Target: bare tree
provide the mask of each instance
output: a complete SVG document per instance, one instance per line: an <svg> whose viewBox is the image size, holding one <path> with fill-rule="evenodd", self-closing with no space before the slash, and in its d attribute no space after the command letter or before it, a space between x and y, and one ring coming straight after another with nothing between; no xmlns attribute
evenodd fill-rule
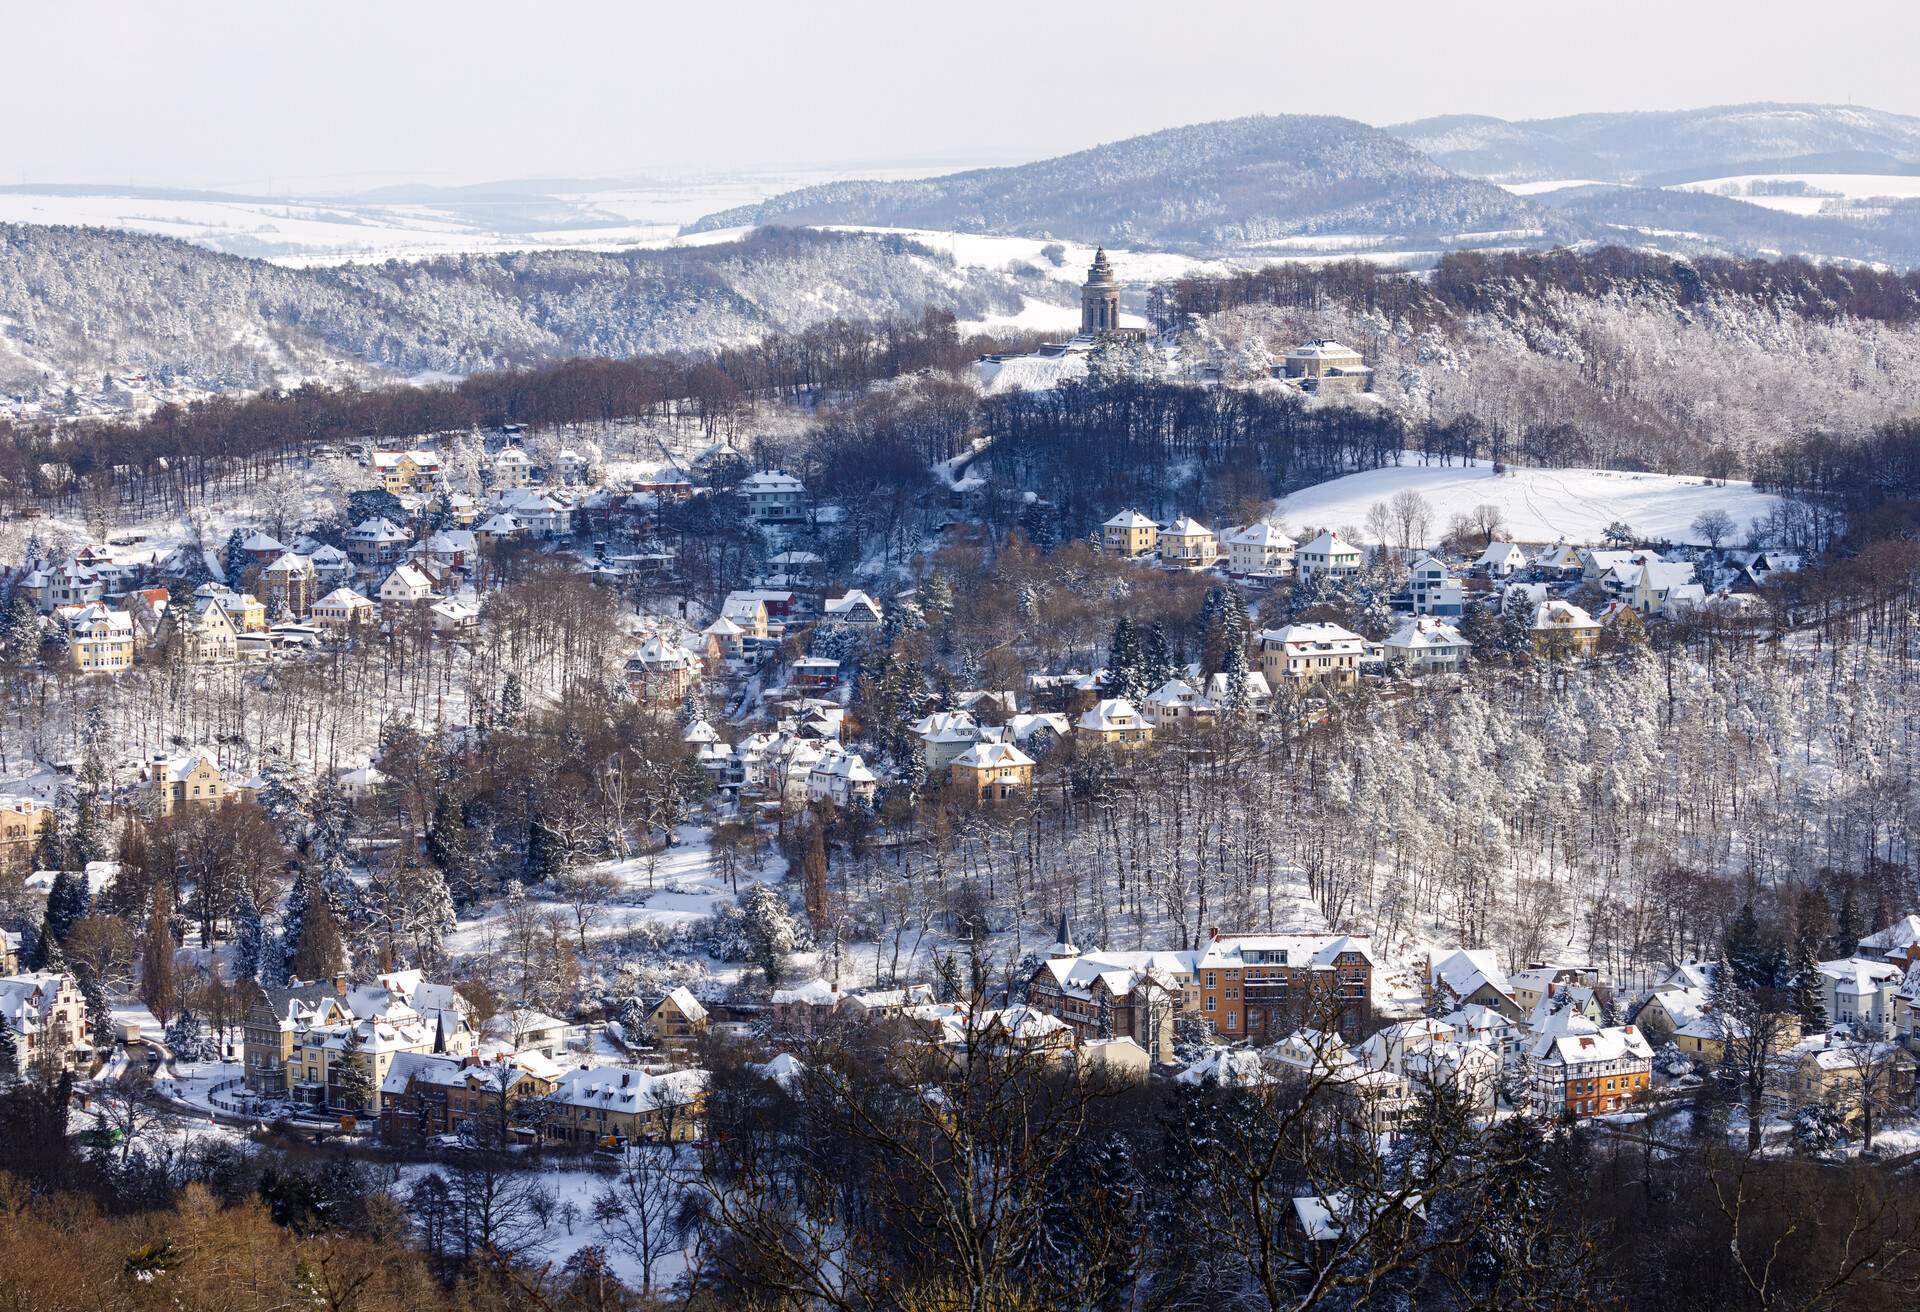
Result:
<svg viewBox="0 0 1920 1312"><path fill-rule="evenodd" d="M632 1259L639 1271L642 1295L651 1294L656 1270L663 1259L677 1250L682 1233L681 1202L687 1187L686 1172L679 1167L672 1144L639 1144L627 1148L617 1179L593 1200L593 1220L608 1242Z"/></svg>

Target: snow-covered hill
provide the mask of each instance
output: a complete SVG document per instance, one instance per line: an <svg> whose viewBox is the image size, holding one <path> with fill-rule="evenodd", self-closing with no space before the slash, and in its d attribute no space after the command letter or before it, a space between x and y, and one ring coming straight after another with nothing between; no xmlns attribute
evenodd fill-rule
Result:
<svg viewBox="0 0 1920 1312"><path fill-rule="evenodd" d="M1289 236L1336 233L1430 239L1477 232L1507 232L1557 226L1551 216L1489 184L1459 177L1381 130L1343 118L1292 115L1251 117L1170 129L1016 167L976 170L914 181L836 183L789 192L764 202L708 215L692 229L767 223L884 225L1224 250Z"/></svg>
<svg viewBox="0 0 1920 1312"><path fill-rule="evenodd" d="M1522 542L1596 543L1610 524L1622 521L1641 539L1686 542L1696 537L1690 526L1703 511L1719 508L1730 514L1742 537L1748 524L1766 514L1776 499L1741 482L1710 484L1703 479L1587 469L1513 469L1498 477L1482 462L1463 467L1408 465L1353 474L1295 492L1281 501L1276 514L1292 529L1357 527L1363 523L1369 508L1403 490L1416 491L1432 505L1434 536L1443 531L1450 517L1489 503L1500 508L1507 534Z"/></svg>

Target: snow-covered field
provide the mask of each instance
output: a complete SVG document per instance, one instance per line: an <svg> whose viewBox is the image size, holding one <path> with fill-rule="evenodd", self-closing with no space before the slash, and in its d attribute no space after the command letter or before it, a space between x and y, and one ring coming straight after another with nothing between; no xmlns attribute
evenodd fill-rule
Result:
<svg viewBox="0 0 1920 1312"><path fill-rule="evenodd" d="M1483 461L1465 467L1411 464L1350 475L1295 492L1280 502L1277 513L1293 529L1360 526L1372 505L1408 488L1425 497L1434 509L1433 532L1437 538L1451 516L1487 502L1500 508L1508 534L1524 542L1597 542L1609 523L1624 522L1641 538L1688 542L1692 521L1705 510L1719 507L1731 516L1741 537L1749 523L1769 510L1776 499L1740 481L1711 486L1703 478L1581 469L1512 469L1497 478Z"/></svg>
<svg viewBox="0 0 1920 1312"><path fill-rule="evenodd" d="M1773 173L1765 174L1737 175L1676 185L1675 189L1728 195L1755 205L1801 215L1815 215L1834 202L1833 196L1757 195L1749 194L1754 183L1802 183L1811 191L1834 193L1852 203L1877 198L1920 199L1920 175L1833 173Z"/></svg>

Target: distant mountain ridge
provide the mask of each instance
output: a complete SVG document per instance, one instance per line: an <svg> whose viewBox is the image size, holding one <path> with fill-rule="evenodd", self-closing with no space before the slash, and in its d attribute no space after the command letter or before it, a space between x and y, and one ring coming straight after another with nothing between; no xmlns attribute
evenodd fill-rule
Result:
<svg viewBox="0 0 1920 1312"><path fill-rule="evenodd" d="M1473 231L1552 227L1554 214L1481 181L1460 177L1385 132L1344 118L1289 115L1249 117L1164 130L1033 163L901 182L843 182L810 187L707 216L688 228L697 231L763 224L843 224L1062 237L1085 241L1214 249L1254 246L1278 238L1355 230L1416 239Z"/></svg>
<svg viewBox="0 0 1920 1312"><path fill-rule="evenodd" d="M424 373L452 374L550 359L704 350L841 317L918 316L926 307L948 308L964 319L1020 311L1025 299L1004 276L956 268L949 257L897 238L795 231L757 233L742 241L695 248L613 254L576 251L453 257L417 262L298 270L210 251L175 239L106 229L0 225L0 387L26 389L131 369L183 371L224 388L259 388L306 376L386 378Z"/></svg>
<svg viewBox="0 0 1920 1312"><path fill-rule="evenodd" d="M1905 172L1920 164L1920 118L1856 106L1759 102L1684 110L1586 113L1547 119L1510 121L1489 116L1454 114L1388 126L1385 130L1456 173L1506 183L1565 179L1642 182L1657 185L1756 172L1794 172L1828 160L1854 172Z"/></svg>

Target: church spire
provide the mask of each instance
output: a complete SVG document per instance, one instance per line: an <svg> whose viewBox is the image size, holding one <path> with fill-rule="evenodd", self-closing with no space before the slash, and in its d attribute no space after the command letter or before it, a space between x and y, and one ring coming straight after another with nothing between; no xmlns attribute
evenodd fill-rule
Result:
<svg viewBox="0 0 1920 1312"><path fill-rule="evenodd" d="M1050 950L1050 957L1055 958L1073 957L1079 955L1079 950L1072 941L1068 915L1063 904L1059 919L1056 942Z"/></svg>

